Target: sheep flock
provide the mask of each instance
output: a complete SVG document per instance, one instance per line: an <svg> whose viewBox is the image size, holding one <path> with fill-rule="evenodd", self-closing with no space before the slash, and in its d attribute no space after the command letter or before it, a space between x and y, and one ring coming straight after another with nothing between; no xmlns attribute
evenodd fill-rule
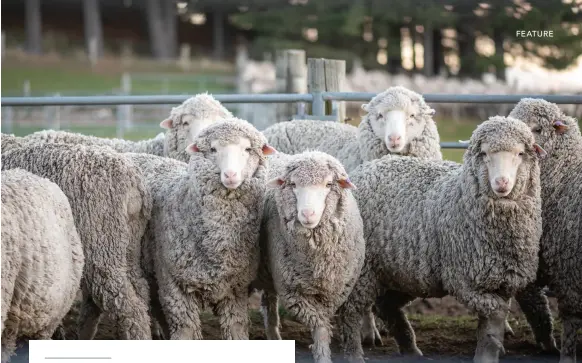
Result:
<svg viewBox="0 0 582 363"><path fill-rule="evenodd" d="M416 92L401 86L384 89L362 108L366 113L358 127L328 121L306 120L280 122L262 131L231 113L209 94L197 94L173 109L160 126L166 130L153 139L136 142L48 130L21 137L1 134L2 200L2 362L9 362L18 344L29 339L60 339L66 313L79 304L75 338L94 340L104 314L114 321L119 339L204 339L202 313L207 309L216 315L223 339L249 339L249 299L260 293L265 339L281 339L280 307L309 329L314 343L310 346L315 363L332 363L333 338L349 362L365 363L364 344L383 344L376 324L384 324L402 355L423 356L404 308L416 298L453 296L478 318L474 363L499 362L505 352L504 338L512 332L508 319L511 299L521 306L539 349L559 355L559 363L576 363L576 345L582 324L582 135L577 121L552 103L539 99L522 99L509 113L484 120L473 132L461 164L442 159L434 109ZM562 336L559 346L554 339L554 321L545 292L550 291L557 299Z"/></svg>

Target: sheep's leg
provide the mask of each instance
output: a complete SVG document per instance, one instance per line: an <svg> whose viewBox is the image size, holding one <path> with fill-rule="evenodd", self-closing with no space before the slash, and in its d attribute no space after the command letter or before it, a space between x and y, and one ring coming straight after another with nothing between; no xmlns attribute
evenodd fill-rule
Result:
<svg viewBox="0 0 582 363"><path fill-rule="evenodd" d="M264 323L267 339L272 340L281 340L280 331L280 320L278 310L278 297L276 293L277 292L265 290L263 293L261 301L261 312L263 316Z"/></svg>
<svg viewBox="0 0 582 363"><path fill-rule="evenodd" d="M157 284L153 283L150 287L150 314L152 333L152 339L157 340L163 340L168 338L169 334L168 326L164 316L162 308L159 300L158 289Z"/></svg>
<svg viewBox="0 0 582 363"><path fill-rule="evenodd" d="M363 351L361 341L361 328L362 318L375 299L378 291L378 282L377 278L370 268L369 265L365 264L361 274L346 302L340 308L338 312L341 323L340 329L343 342L344 353L350 363L364 363Z"/></svg>
<svg viewBox="0 0 582 363"><path fill-rule="evenodd" d="M560 359L559 363L576 363L576 352L577 330L582 328L582 318L574 316L563 313L562 309L560 309L560 314L561 316L563 329L562 334L562 343L561 350Z"/></svg>
<svg viewBox="0 0 582 363"><path fill-rule="evenodd" d="M202 334L199 305L194 295L184 292L174 281L168 274L162 271L161 273L157 274L159 290L159 299L168 328L168 332L167 336L172 340L189 340L193 339L198 340L202 339Z"/></svg>
<svg viewBox="0 0 582 363"><path fill-rule="evenodd" d="M399 350L401 354L419 356L423 355L416 344L416 340L414 331L404 312L403 307L415 298L412 296L395 291L388 291L378 299L376 303L378 316L388 325L388 330L397 342Z"/></svg>
<svg viewBox="0 0 582 363"><path fill-rule="evenodd" d="M83 288L82 296L83 295L77 324L78 330L78 338L81 340L90 340L94 338L99 324L102 312L101 308L96 304L87 288Z"/></svg>
<svg viewBox="0 0 582 363"><path fill-rule="evenodd" d="M228 340L247 340L249 339L248 294L248 290L245 289L240 291L235 292L232 296L228 296L217 304L215 308L215 314L218 315L222 332L223 339Z"/></svg>
<svg viewBox="0 0 582 363"><path fill-rule="evenodd" d="M367 313L364 315L362 325L362 344L369 347L378 346L382 346L383 344L382 339L380 333L377 328L373 311L371 306L367 309Z"/></svg>
<svg viewBox="0 0 582 363"><path fill-rule="evenodd" d="M557 349L555 340L553 336L553 324L552 317L547 298L543 292L543 290L534 284L530 284L516 295L516 299L525 315L529 324L532 328L537 343L544 351L558 354L559 350Z"/></svg>
<svg viewBox="0 0 582 363"><path fill-rule="evenodd" d="M497 363L499 360L499 353L505 354L503 343L505 328L505 322L507 315L507 310L505 309L494 310L489 316L480 315L477 331L477 347L475 352L474 361L476 363Z"/></svg>
<svg viewBox="0 0 582 363"><path fill-rule="evenodd" d="M110 310L115 314L122 340L151 340L151 323L148 305L143 300L127 279L123 291L126 295L123 300L117 298L113 301L114 309Z"/></svg>
<svg viewBox="0 0 582 363"><path fill-rule="evenodd" d="M288 306L290 313L296 316L299 321L310 328L312 335L313 343L311 347L312 352L315 363L331 363L331 351L330 347L331 339L331 329L330 318L326 316L325 309L320 306L315 306L305 299L301 297L291 297L286 300L294 302Z"/></svg>

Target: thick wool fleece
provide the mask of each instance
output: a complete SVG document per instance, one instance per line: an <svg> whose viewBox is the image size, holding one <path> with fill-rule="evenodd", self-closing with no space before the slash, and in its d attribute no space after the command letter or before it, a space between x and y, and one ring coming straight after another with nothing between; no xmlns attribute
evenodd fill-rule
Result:
<svg viewBox="0 0 582 363"><path fill-rule="evenodd" d="M233 117L232 113L223 106L209 94L203 93L190 98L182 103L181 105L173 108L169 117L172 121L172 128L167 131L164 147L164 156L179 160L185 162L189 161L190 156L185 150L188 145L192 143L192 136L190 131L192 124L199 120L209 121L216 121ZM182 119L184 115L191 115L193 119L187 120Z"/></svg>
<svg viewBox="0 0 582 363"><path fill-rule="evenodd" d="M559 311L563 322L562 357L563 361L575 361L576 347L576 331L582 328L582 136L576 119L566 116L555 104L539 99L522 99L511 112L510 116L521 120L534 131L535 140L548 152L548 157L540 162L543 230L541 240L539 277L535 285L542 286L547 285L558 299ZM518 299L520 305L527 304L527 299ZM551 335L551 325L545 324L546 329ZM557 120L565 126L559 127L554 125Z"/></svg>
<svg viewBox="0 0 582 363"><path fill-rule="evenodd" d="M301 120L277 123L263 131L272 146L281 152L295 154L308 150L318 150L329 154L337 158L348 172L364 162L380 158L390 153L384 141L375 134L370 123L375 115L375 110L379 107L388 107L405 110L416 115L415 121L424 125L423 134L419 137L411 140L403 152L397 155L420 157L426 159L442 160L442 155L440 151L439 137L435 122L429 114L430 108L424 101L421 95L402 87L392 87L374 97L370 103L364 106L368 113L357 128L353 126L330 121Z"/></svg>
<svg viewBox="0 0 582 363"><path fill-rule="evenodd" d="M22 146L27 143L26 142L23 138L15 136L12 134L6 134L2 133L1 136L1 151L2 155L7 152L15 148L17 148Z"/></svg>
<svg viewBox="0 0 582 363"><path fill-rule="evenodd" d="M26 141L41 143L52 143L79 144L87 146L107 146L118 152L126 153L124 152L145 153L163 156L165 137L163 133L158 134L155 138L146 140L136 141L132 141L121 139L111 138L103 138L64 131L46 130L42 130L34 133L25 137Z"/></svg>
<svg viewBox="0 0 582 363"><path fill-rule="evenodd" d="M123 339L151 339L149 313L149 290L140 263L141 240L151 213L152 201L140 171L130 160L108 148L88 147L81 145L55 144L30 144L2 155L2 169L21 168L50 180L58 185L69 199L85 255L85 265L82 284L83 298L79 321L79 338L92 339L96 331L101 313L106 312L116 318Z"/></svg>
<svg viewBox="0 0 582 363"><path fill-rule="evenodd" d="M15 350L17 339L25 337L31 339L49 339L71 307L80 284L84 261L82 246L74 222L69 201L56 184L21 169L14 169L1 172L1 199L2 209L1 218L2 308L2 361L6 361Z"/></svg>
<svg viewBox="0 0 582 363"><path fill-rule="evenodd" d="M388 296L393 291L396 300L402 300L402 305L416 297L441 297L450 293L478 314L486 327L488 318L495 319L496 329L480 336L479 341L491 336L499 342L503 341L503 323L507 309L507 299L535 279L538 261L538 242L541 235L541 206L538 158L535 151L533 134L525 125L517 120L494 117L479 126L473 134L462 165L446 161L432 161L406 157L387 157L364 164L352 172L352 180L358 187L355 193L364 223L364 232L366 239L366 262L361 276L343 310L343 335L348 339L346 351L358 359L362 357L359 324L364 308L383 292ZM516 143L522 143L526 149L512 192L503 199L495 195L489 185L487 168L480 153L483 142L489 143L492 151L507 150ZM407 323L400 321L401 328L406 328Z"/></svg>
<svg viewBox="0 0 582 363"><path fill-rule="evenodd" d="M286 183L281 187L270 189L267 193L264 218L261 233L261 245L262 257L260 278L266 293L263 300L268 339L281 339L278 332L277 297L281 297L283 305L303 323L311 329L314 339L313 352L316 362L330 362L331 318L350 293L363 265L365 245L363 237L363 225L356 202L351 192L334 183L326 199L326 205L319 225L313 229L304 228L297 219L296 198L291 187ZM269 178L282 177L286 180L292 178L299 185L313 185L322 184L328 175L332 175L334 181L347 178L347 173L338 160L323 152L306 152L293 156L277 154L269 158L270 166Z"/></svg>
<svg viewBox="0 0 582 363"><path fill-rule="evenodd" d="M154 266L157 289L151 288L156 300L152 301L154 313L171 339L202 339L199 313L206 307L212 307L219 317L224 339L248 339L248 287L256 277L259 260L258 240L266 180L266 159L261 149L266 143L265 137L248 122L236 119L228 119L216 123L202 130L195 142L200 151L193 154L188 165L179 161L142 154L128 154L134 162L140 166L147 177L147 184L154 198L154 208L145 237L144 263ZM210 143L215 140L225 144L240 137L247 137L251 142L251 155L244 171L245 181L235 190L226 189L221 182L218 167L207 158L210 154Z"/></svg>

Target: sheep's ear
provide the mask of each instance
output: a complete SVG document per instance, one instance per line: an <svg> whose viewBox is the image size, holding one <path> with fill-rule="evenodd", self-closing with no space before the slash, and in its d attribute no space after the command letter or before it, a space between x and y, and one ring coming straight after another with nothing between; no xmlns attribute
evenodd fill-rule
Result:
<svg viewBox="0 0 582 363"><path fill-rule="evenodd" d="M366 104L362 104L361 108L365 111L368 112L369 112L370 108L370 104L368 103L364 103Z"/></svg>
<svg viewBox="0 0 582 363"><path fill-rule="evenodd" d="M173 120L170 118L164 120L160 123L160 127L167 129L171 129L173 125Z"/></svg>
<svg viewBox="0 0 582 363"><path fill-rule="evenodd" d="M546 157L547 156L547 152L539 145L536 143L535 142L533 146L538 156L542 159Z"/></svg>
<svg viewBox="0 0 582 363"><path fill-rule="evenodd" d="M562 134L568 130L569 126L559 120L558 120L554 122L553 126L556 131L558 134Z"/></svg>
<svg viewBox="0 0 582 363"><path fill-rule="evenodd" d="M436 114L436 110L433 109L429 107L424 113L425 115L430 116L434 116Z"/></svg>
<svg viewBox="0 0 582 363"><path fill-rule="evenodd" d="M192 143L186 147L186 151L191 154L195 153L200 152L200 150L196 144Z"/></svg>
<svg viewBox="0 0 582 363"><path fill-rule="evenodd" d="M274 188L282 186L285 182L284 178L282 177L277 177L267 182L267 186Z"/></svg>
<svg viewBox="0 0 582 363"><path fill-rule="evenodd" d="M343 188L350 189L356 189L356 186L351 182L349 178L344 178L346 179L339 179L338 182L339 186Z"/></svg>
<svg viewBox="0 0 582 363"><path fill-rule="evenodd" d="M271 155L277 153L277 150L273 147L267 144L265 144L264 146L263 144L262 151L263 155Z"/></svg>

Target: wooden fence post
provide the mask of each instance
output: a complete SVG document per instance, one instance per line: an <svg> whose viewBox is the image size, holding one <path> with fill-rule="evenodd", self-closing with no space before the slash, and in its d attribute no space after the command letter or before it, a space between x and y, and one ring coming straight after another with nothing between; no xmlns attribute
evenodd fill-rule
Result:
<svg viewBox="0 0 582 363"><path fill-rule="evenodd" d="M304 50L289 49L276 52L276 91L279 93L305 93L307 89L307 83L306 56ZM291 120L295 112L295 104L282 104L277 107L277 121L286 121Z"/></svg>
<svg viewBox="0 0 582 363"><path fill-rule="evenodd" d="M314 101L312 107L312 116L324 116L332 114L332 101L323 101L320 95L324 92L341 92L344 87L346 75L346 63L342 60L321 59L309 58L307 62L308 70L308 92L314 93ZM345 102L340 102L337 108L337 121L344 122L346 115Z"/></svg>

